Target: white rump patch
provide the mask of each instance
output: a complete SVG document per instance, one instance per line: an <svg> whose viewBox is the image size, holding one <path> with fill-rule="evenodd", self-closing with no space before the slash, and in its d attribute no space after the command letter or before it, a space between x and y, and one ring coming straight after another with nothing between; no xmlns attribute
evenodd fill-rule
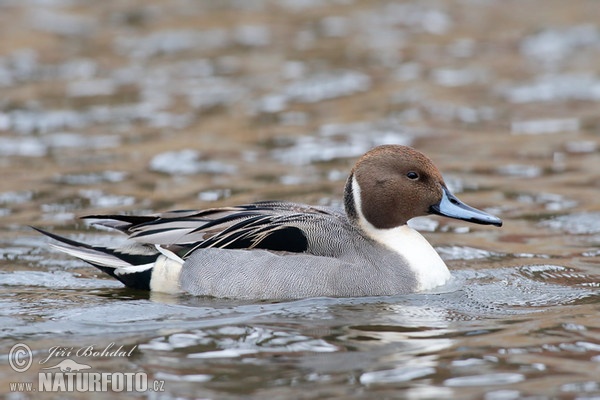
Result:
<svg viewBox="0 0 600 400"><path fill-rule="evenodd" d="M183 260L176 256L178 260L172 258L164 254L159 256L154 264L150 284L150 291L174 294L181 292L179 283L179 279L183 263ZM174 253L170 252L169 253L174 255Z"/></svg>

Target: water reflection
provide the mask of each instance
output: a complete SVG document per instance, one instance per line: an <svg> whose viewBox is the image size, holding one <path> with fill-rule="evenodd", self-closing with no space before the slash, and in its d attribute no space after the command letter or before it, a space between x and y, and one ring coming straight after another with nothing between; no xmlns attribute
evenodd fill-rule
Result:
<svg viewBox="0 0 600 400"><path fill-rule="evenodd" d="M572 234L593 234L600 233L600 213L590 212L584 213L577 213L559 216L548 220L542 221L540 224L549 228L566 232Z"/></svg>
<svg viewBox="0 0 600 400"><path fill-rule="evenodd" d="M555 74L537 77L532 82L509 88L503 91L505 96L510 102L517 103L546 102L552 102L572 100L593 101L600 101L600 80L593 75L583 74Z"/></svg>
<svg viewBox="0 0 600 400"><path fill-rule="evenodd" d="M186 149L185 150L161 153L156 155L150 162L150 170L177 176L184 175L192 175L200 173L223 174L234 174L237 170L236 165L230 165L214 160L201 161L201 155L196 150Z"/></svg>
<svg viewBox="0 0 600 400"><path fill-rule="evenodd" d="M312 397L512 398L599 397L597 365L600 360L598 314L598 169L599 34L594 1L554 2L384 2L302 0L103 2L39 1L0 2L0 167L4 170L0 190L0 319L3 329L0 350L4 358L15 341L26 340L38 355L55 345L79 345L113 341L139 348L129 360L90 359L88 364L107 371L144 371L167 382L166 398L283 398ZM292 302L250 302L158 295L129 291L77 261L49 252L44 241L25 226L46 224L77 240L111 245L122 239L108 234L74 233L77 216L97 212L146 212L228 205L269 198L324 203L340 202L340 190L355 157L384 142L415 145L443 167L447 183L468 202L487 209L493 205L506 222L502 230L492 231L430 217L411 221L433 243L453 271L454 283L435 292L415 296L357 299L308 299ZM34 372L18 375L5 363L0 366L0 391L6 392L7 382L38 379Z"/></svg>
<svg viewBox="0 0 600 400"><path fill-rule="evenodd" d="M561 29L545 29L533 35L526 37L521 43L520 50L525 56L530 58L535 62L541 62L543 67L549 70L555 69L562 63L563 63L576 52L593 48L600 38L600 32L596 26L584 24Z"/></svg>
<svg viewBox="0 0 600 400"><path fill-rule="evenodd" d="M409 128L404 131L393 128L391 124L384 121L380 123L360 122L349 124L330 124L322 126L317 135L300 137L291 141L283 139L276 143L279 147L271 152L273 158L282 163L296 165L307 165L319 162L326 162L338 159L357 158L373 147L386 144L396 144L411 145L414 134ZM386 125L390 126L386 130Z"/></svg>

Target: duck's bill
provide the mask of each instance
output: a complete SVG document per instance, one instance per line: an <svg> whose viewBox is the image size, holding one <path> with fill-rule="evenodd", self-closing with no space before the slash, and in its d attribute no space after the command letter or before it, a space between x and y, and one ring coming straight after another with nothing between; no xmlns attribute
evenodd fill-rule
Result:
<svg viewBox="0 0 600 400"><path fill-rule="evenodd" d="M492 215L467 205L455 197L444 185L442 198L439 203L430 207L431 213L447 217L479 224L487 225L502 226L502 220Z"/></svg>

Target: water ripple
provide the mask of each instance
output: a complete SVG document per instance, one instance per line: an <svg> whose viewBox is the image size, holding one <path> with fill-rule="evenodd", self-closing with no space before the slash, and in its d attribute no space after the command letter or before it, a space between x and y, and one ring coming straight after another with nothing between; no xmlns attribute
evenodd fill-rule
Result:
<svg viewBox="0 0 600 400"><path fill-rule="evenodd" d="M468 387L472 386L474 387L483 386L506 385L521 382L525 380L525 376L523 374L515 373L491 373L485 374L468 376L445 379L444 384L451 387Z"/></svg>
<svg viewBox="0 0 600 400"><path fill-rule="evenodd" d="M546 227L557 230L561 230L571 234L593 234L600 233L600 213L594 212L584 212L578 213L560 216L540 222L540 226Z"/></svg>

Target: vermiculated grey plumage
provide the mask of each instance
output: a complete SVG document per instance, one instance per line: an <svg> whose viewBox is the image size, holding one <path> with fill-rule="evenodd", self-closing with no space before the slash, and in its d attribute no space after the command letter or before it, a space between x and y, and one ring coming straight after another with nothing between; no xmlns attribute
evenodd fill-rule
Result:
<svg viewBox="0 0 600 400"><path fill-rule="evenodd" d="M449 192L439 171L425 155L406 146L387 145L378 147L368 152L357 161L346 182L344 196L345 210L287 202L271 201L197 211L183 210L145 216L97 215L88 217L104 219L96 224L119 230L130 237L127 246L114 249L88 245L42 231L60 242L53 247L86 261L131 287L144 288L169 293L184 291L198 295L243 298L295 298L315 296L359 296L388 295L427 290L444 285L451 277L446 265L426 239L406 224L413 217L433 213L480 224L501 226L502 220L464 204Z"/></svg>

